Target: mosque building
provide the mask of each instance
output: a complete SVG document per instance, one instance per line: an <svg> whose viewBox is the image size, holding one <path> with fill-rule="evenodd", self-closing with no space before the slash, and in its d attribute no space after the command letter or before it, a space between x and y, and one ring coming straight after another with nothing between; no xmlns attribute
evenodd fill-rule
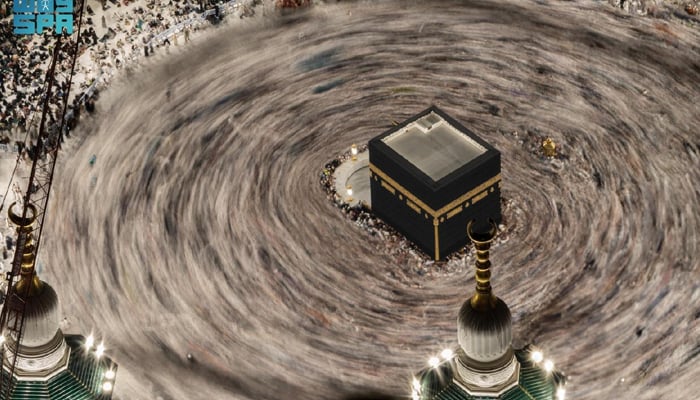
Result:
<svg viewBox="0 0 700 400"><path fill-rule="evenodd" d="M441 355L442 359L434 357L429 360L430 367L413 378L412 400L486 400L490 399L513 400L565 400L565 376L556 370L553 362L545 358L542 352L531 346L516 350L512 346L512 319L510 311L505 302L493 294L490 283L489 249L496 232L496 226L492 221L490 226L478 227L471 221L468 225L467 232L476 249L476 293L462 304L458 317L458 351L444 350Z"/></svg>
<svg viewBox="0 0 700 400"><path fill-rule="evenodd" d="M17 324L20 313L8 313L7 329L0 339L2 343L2 364L0 392L0 400L20 399L27 400L67 400L111 400L117 365L104 354L104 346L101 342L96 347L94 338L77 335L64 335L59 326L60 316L58 297L55 290L46 282L39 279L34 269L34 248L32 230L33 218L23 218L13 213L10 205L9 217L27 237L21 259L20 279L14 284L14 292L4 300L10 304L3 304L13 310L23 310L24 319ZM10 329L22 324L24 328L17 330Z"/></svg>

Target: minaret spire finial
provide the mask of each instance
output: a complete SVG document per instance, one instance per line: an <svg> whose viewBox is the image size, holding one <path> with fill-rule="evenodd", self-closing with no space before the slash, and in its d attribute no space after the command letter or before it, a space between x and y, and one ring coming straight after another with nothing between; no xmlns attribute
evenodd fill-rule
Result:
<svg viewBox="0 0 700 400"><path fill-rule="evenodd" d="M35 267L35 245L33 242L33 225L37 216L37 211L35 206L31 204L26 205L30 215L26 217L13 213L14 203L8 208L8 216L11 222L17 225L18 237L17 249L22 251L20 270L21 279L15 284L15 292L22 296L26 295L33 296L41 291L43 284L36 274ZM26 285L31 282L29 290L27 292Z"/></svg>
<svg viewBox="0 0 700 400"><path fill-rule="evenodd" d="M497 227L493 221L489 220L490 229L486 232L480 228L476 233L474 230L474 219L468 223L467 229L467 233L470 239L474 244L476 251L476 293L471 297L470 304L475 310L484 311L496 308L497 297L492 292L490 282L491 273L490 270L489 251L491 243L495 237L497 231Z"/></svg>

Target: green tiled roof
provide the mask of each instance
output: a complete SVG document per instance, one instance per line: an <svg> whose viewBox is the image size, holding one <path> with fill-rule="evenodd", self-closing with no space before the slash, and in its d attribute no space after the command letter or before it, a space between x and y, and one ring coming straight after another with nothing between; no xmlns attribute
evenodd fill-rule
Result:
<svg viewBox="0 0 700 400"><path fill-rule="evenodd" d="M529 352L525 350L516 350L515 354L520 366L519 383L501 395L492 397L471 395L453 381L452 363L446 362L437 367L426 370L420 375L421 391L420 399L425 400L491 400L495 399L504 400L554 400L556 391L557 385L563 382L563 377L560 372L547 373L539 366L533 363L528 357Z"/></svg>
<svg viewBox="0 0 700 400"><path fill-rule="evenodd" d="M67 369L62 371L46 381L19 381L12 376L13 391L7 399L3 390L0 394L0 400L109 400L112 396L112 392L103 392L102 387L104 373L110 369L116 371L117 365L104 355L98 359L92 354L88 354L82 345L85 341L84 337L77 335L66 335L65 340L71 351ZM4 369L2 373L7 383L7 373Z"/></svg>

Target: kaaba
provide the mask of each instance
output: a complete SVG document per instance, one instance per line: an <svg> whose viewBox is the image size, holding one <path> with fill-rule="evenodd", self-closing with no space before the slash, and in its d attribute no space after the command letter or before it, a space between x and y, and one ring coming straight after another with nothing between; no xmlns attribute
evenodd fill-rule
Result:
<svg viewBox="0 0 700 400"><path fill-rule="evenodd" d="M501 223L500 194L501 179L500 170L500 152L435 106L431 107L369 141L369 157L371 201L372 212L389 224L436 260L442 260L450 254L466 245L468 238L466 232L467 223L472 219L485 220L492 219L497 223Z"/></svg>

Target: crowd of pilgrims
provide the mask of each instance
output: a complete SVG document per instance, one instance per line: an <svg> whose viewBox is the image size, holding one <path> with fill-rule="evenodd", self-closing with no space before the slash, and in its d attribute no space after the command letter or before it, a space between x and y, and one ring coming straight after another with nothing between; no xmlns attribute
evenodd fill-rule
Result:
<svg viewBox="0 0 700 400"><path fill-rule="evenodd" d="M99 0L87 4L78 45L78 57L88 52L90 62L77 62L68 104L65 134L69 135L79 120L81 111L93 112L98 94L97 88L89 89L93 81L99 77L101 85L106 85L117 70L131 62L154 53L158 47L170 46L173 39L157 40L159 34L182 21L197 17L199 12L206 9L209 0L197 0L197 5L188 0L118 0ZM12 0L0 0L0 145L22 152L24 139L27 131L36 136L41 116L47 71L56 41L54 35L47 33L40 35L14 35L11 14ZM49 132L57 132L64 106L75 43L73 36L62 39L56 70L56 80L50 97L46 125ZM190 27L183 31L184 42L189 41ZM77 30L79 10L75 11L74 34ZM193 25L192 30L199 30L199 25Z"/></svg>
<svg viewBox="0 0 700 400"><path fill-rule="evenodd" d="M12 138L18 139L32 126L37 127L41 116L42 102L45 91L46 70L53 52L55 43L52 36L17 36L12 33L11 22L1 21L0 27L0 86L2 93L0 100L0 142L7 145ZM50 97L46 126L55 130L60 122L59 117L63 107L63 101L68 88L68 76L71 66L71 58L68 56L73 45L70 41L65 41L61 44L56 69L60 73ZM74 128L75 121L74 117L70 122ZM90 103L87 107L94 106Z"/></svg>

